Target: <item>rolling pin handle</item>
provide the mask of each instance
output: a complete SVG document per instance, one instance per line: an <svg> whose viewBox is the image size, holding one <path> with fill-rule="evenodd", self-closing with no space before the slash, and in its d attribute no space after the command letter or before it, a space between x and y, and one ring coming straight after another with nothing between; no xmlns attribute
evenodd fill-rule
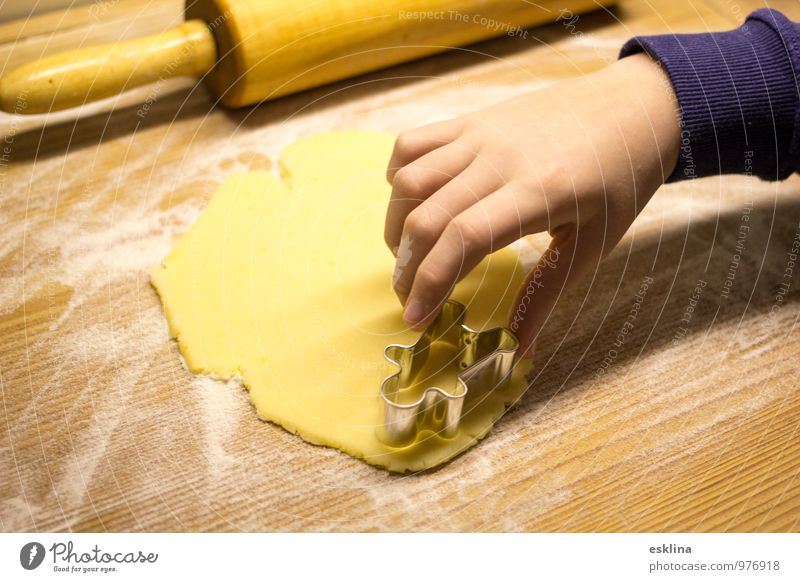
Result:
<svg viewBox="0 0 800 582"><path fill-rule="evenodd" d="M204 74L214 66L217 58L216 42L207 25L199 20L191 20L161 34L124 42L103 45L62 53L20 66L0 79L0 110L17 114L35 114L66 109L115 95L126 90L175 77L196 77Z"/></svg>

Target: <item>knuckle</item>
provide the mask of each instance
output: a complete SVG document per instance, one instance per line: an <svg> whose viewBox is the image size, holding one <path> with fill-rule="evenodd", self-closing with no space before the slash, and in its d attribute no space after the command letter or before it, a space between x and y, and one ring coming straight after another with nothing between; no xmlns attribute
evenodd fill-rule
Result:
<svg viewBox="0 0 800 582"><path fill-rule="evenodd" d="M414 286L426 290L430 290L438 288L442 282L442 275L431 267L429 264L423 263L417 270L414 280Z"/></svg>
<svg viewBox="0 0 800 582"><path fill-rule="evenodd" d="M411 134L406 132L399 135L395 141L394 150L395 155L400 159L404 159L412 156L415 148L415 142L417 141Z"/></svg>
<svg viewBox="0 0 800 582"><path fill-rule="evenodd" d="M413 240L418 241L428 242L435 240L439 226L437 220L432 216L428 210L423 207L418 207L407 216L404 226L404 230Z"/></svg>
<svg viewBox="0 0 800 582"><path fill-rule="evenodd" d="M539 197L544 204L548 219L551 223L558 224L574 220L577 215L580 198L571 183L568 175L550 174L549 173L525 177L514 182L515 190L523 200L531 196Z"/></svg>
<svg viewBox="0 0 800 582"><path fill-rule="evenodd" d="M566 192L573 193L574 187L570 177L571 175L567 168L560 164L556 164L551 166L541 174L540 179L541 184L540 187L544 196L555 199L559 197Z"/></svg>
<svg viewBox="0 0 800 582"><path fill-rule="evenodd" d="M403 194L412 196L422 191L423 185L423 176L419 169L409 166L404 166L395 173L392 185L396 191Z"/></svg>
<svg viewBox="0 0 800 582"><path fill-rule="evenodd" d="M514 193L518 195L527 196L532 195L538 192L542 192L544 188L543 179L543 175L532 173L516 179L513 182Z"/></svg>
<svg viewBox="0 0 800 582"><path fill-rule="evenodd" d="M453 238L459 242L463 253L466 254L479 248L484 241L484 231L471 219L458 216L453 220L448 227Z"/></svg>

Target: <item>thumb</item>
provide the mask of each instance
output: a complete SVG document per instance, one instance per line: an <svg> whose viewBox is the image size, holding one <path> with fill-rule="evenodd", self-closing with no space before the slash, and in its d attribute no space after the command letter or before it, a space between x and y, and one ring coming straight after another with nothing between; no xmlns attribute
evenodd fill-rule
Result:
<svg viewBox="0 0 800 582"><path fill-rule="evenodd" d="M603 246L604 238L603 225L587 224L578 226L571 224L554 231L550 244L539 260L537 264L528 274L520 289L509 317L509 329L517 335L520 343L520 356L525 357L532 357L536 342L542 329L553 310L558 299L563 292L596 268L604 253Z"/></svg>

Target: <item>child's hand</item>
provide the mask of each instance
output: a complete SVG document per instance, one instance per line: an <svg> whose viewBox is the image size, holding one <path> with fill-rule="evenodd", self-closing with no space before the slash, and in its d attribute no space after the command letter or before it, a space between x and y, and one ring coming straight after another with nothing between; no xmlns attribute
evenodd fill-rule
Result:
<svg viewBox="0 0 800 582"><path fill-rule="evenodd" d="M417 329L431 321L456 284L487 255L528 234L547 231L553 236L549 250L519 291L517 306L510 315L509 327L518 334L523 351L529 356L536 336L562 289L597 267L598 261L612 250L655 191L676 167L681 133L675 99L668 78L648 56L641 54L624 59L598 72L498 104L475 113L410 131L398 137L387 174L393 188L385 225L385 241L396 256L400 248L404 264L397 263L394 286L405 307L404 318Z"/></svg>

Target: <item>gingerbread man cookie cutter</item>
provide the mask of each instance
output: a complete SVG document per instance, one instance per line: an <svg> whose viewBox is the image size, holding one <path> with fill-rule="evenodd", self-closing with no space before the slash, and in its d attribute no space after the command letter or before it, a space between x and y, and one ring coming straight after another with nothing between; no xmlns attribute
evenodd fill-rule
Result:
<svg viewBox="0 0 800 582"><path fill-rule="evenodd" d="M413 444L421 430L428 429L445 438L453 438L457 434L468 393L480 394L503 388L509 380L519 345L517 337L507 329L499 327L479 332L465 325L466 307L457 301L449 300L443 306L439 314L415 343L410 345L392 344L385 348L384 355L390 364L399 369L383 379L380 387L383 421L378 427L378 438L391 447L404 447ZM413 385L420 371L427 360L434 342L445 342L456 348L456 354L450 363L459 369L454 386L450 390L437 386L426 387L420 397L409 403L401 403L403 391Z"/></svg>

